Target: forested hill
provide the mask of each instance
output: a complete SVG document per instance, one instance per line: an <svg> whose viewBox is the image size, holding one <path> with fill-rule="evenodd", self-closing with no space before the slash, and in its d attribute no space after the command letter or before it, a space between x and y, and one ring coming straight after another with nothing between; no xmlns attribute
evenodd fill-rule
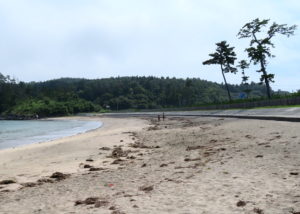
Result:
<svg viewBox="0 0 300 214"><path fill-rule="evenodd" d="M227 101L227 93L224 85L198 79L185 79L167 78L145 77L122 77L91 80L83 79L65 78L41 82L23 83L25 82L16 83L8 78L4 79L2 74L2 80L0 80L0 113L4 114L29 115L38 114L44 116L49 116L71 114L80 112L97 111L108 108L112 110L131 109L148 109L170 107L183 107ZM265 87L261 85L252 83L248 86L244 85L229 85L229 89L236 100L244 90L251 89L250 97L257 97L264 96L265 92Z"/></svg>

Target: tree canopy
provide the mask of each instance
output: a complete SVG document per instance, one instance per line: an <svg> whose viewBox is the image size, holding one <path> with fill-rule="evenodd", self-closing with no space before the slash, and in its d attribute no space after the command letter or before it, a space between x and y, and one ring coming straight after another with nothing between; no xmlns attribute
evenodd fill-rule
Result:
<svg viewBox="0 0 300 214"><path fill-rule="evenodd" d="M255 64L259 64L261 68L257 71L262 73L261 76L260 81L266 84L267 91L267 95L270 99L271 93L270 82L274 82L274 74L268 73L266 69L267 65L267 58L274 57L271 53L271 48L274 48L275 46L272 40L275 35L278 34L284 35L288 37L294 35L294 31L295 31L297 27L296 25L288 26L285 24L279 24L275 23L275 22L268 27L270 19L265 19L261 20L257 18L250 22L245 24L240 30L238 34L238 38L250 38L250 47L245 49L251 61ZM263 30L267 28L264 32Z"/></svg>
<svg viewBox="0 0 300 214"><path fill-rule="evenodd" d="M230 47L225 40L215 44L217 45L216 52L208 55L211 57L210 59L203 62L203 65L207 65L216 64L220 65L221 70L224 81L227 89L228 97L230 101L232 100L231 96L226 79L224 73L236 73L237 71L238 70L234 67L233 66L235 62L236 58L236 55L234 51L234 47Z"/></svg>
<svg viewBox="0 0 300 214"><path fill-rule="evenodd" d="M205 104L222 102L226 101L226 89L225 85L211 82L194 78L186 79L146 77L119 77L93 80L65 78L43 82L19 83L0 83L0 114L34 115L38 114L42 116L51 116L71 114L82 112L98 111L102 109L116 110L129 109L147 109L173 107L182 107L195 106ZM229 83L228 87L234 99L238 99L240 93L246 88L242 85L230 85ZM262 86L253 83L250 87L253 89L252 94L253 97L260 97L265 92Z"/></svg>

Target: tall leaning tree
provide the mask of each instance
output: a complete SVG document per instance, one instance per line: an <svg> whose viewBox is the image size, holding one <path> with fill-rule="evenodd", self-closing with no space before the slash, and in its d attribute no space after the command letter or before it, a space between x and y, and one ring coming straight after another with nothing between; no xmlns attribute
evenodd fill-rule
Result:
<svg viewBox="0 0 300 214"><path fill-rule="evenodd" d="M273 37L278 34L284 35L288 37L294 35L294 31L296 30L297 25L288 26L285 24L280 24L274 23L269 26L269 19L265 19L261 20L257 18L250 22L245 24L240 30L238 34L239 39L244 38L250 38L250 47L245 49L251 61L255 64L259 64L261 69L257 71L262 73L260 79L261 83L265 83L267 91L267 95L270 100L271 96L270 82L274 82L274 74L268 73L266 69L267 63L267 58L276 57L271 54L271 48L275 47L272 41ZM262 32L262 30L267 28L267 32Z"/></svg>
<svg viewBox="0 0 300 214"><path fill-rule="evenodd" d="M207 65L216 64L220 65L220 66L227 91L229 100L230 101L232 100L228 86L225 76L225 73L236 73L237 71L238 70L234 67L233 66L236 59L236 54L234 51L234 47L230 47L229 44L228 45L226 41L222 41L216 44L217 47L216 52L213 53L208 55L212 58L203 62L203 65Z"/></svg>

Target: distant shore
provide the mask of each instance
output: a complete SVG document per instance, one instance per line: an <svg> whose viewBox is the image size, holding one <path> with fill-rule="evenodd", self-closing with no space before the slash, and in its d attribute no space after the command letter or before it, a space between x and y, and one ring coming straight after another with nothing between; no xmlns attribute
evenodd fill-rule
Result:
<svg viewBox="0 0 300 214"><path fill-rule="evenodd" d="M33 120L40 119L42 118L37 115L33 116L32 114L32 116L20 115L1 115L0 118L0 120Z"/></svg>

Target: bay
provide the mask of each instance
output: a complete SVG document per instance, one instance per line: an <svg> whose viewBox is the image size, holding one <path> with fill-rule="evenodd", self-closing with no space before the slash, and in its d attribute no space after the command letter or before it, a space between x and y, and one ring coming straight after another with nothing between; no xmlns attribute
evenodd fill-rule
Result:
<svg viewBox="0 0 300 214"><path fill-rule="evenodd" d="M57 139L68 136L71 136L101 127L102 123L98 121L69 120L36 120L20 121L4 120L0 120L0 149L16 147L29 144L49 141Z"/></svg>

